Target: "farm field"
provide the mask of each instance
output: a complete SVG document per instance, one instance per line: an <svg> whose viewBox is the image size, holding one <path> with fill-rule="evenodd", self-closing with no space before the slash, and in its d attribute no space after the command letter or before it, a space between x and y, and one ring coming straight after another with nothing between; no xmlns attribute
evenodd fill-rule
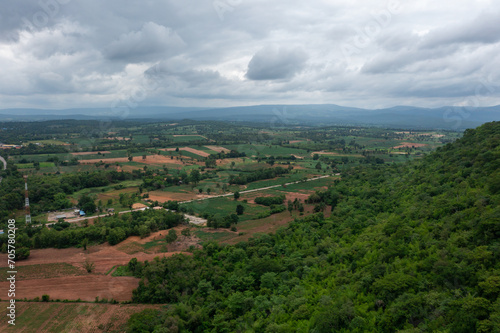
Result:
<svg viewBox="0 0 500 333"><path fill-rule="evenodd" d="M257 127L209 122L202 124L181 121L177 123L120 123L120 127L91 140L71 127L66 133L47 136L43 144L25 146L19 149L0 151L8 162L8 169L2 173L0 212L4 221L14 218L20 234L19 247L29 249L27 257L17 261L17 300L38 300L47 294L53 302L19 302L21 312L39 311L41 315L36 319L20 318L20 327L27 332L38 324L46 332L85 330L89 327L119 331L127 319L120 319L110 305L95 303L61 303L66 300L89 302L99 300L129 302L139 285L138 273L130 270L130 261L154 263L182 253L187 256L211 242L229 245L252 241L263 235L276 232L297 220L314 216L329 217L335 204L326 196L337 195L334 188L342 183L343 174L357 168L398 164L421 158L434 149L454 140L457 133L400 131L377 128L313 127L264 129ZM184 215L178 223L158 231L164 217L141 218L149 213L173 214L167 209ZM8 288L5 245L0 256L0 292L5 294ZM24 229L25 180L27 184L32 220L36 228ZM70 320L80 308L87 313L102 311L103 315L91 323L81 314L82 322ZM85 211L85 218L75 218L75 209ZM136 311L132 308L123 312L124 318ZM79 236L86 233L98 242ZM128 212L139 207L145 212ZM57 143L70 141L71 145L61 145ZM0 230L7 227L0 222ZM7 239L0 234L0 241Z"/></svg>
<svg viewBox="0 0 500 333"><path fill-rule="evenodd" d="M29 333L33 332L48 333L68 333L91 332L123 332L126 328L126 323L130 315L148 309L157 309L162 305L131 305L115 304L81 303L17 302L16 307L17 313L16 326L8 325L6 320L0 321L0 332L22 332ZM0 313L1 317L6 317L6 302L0 302L2 309Z"/></svg>

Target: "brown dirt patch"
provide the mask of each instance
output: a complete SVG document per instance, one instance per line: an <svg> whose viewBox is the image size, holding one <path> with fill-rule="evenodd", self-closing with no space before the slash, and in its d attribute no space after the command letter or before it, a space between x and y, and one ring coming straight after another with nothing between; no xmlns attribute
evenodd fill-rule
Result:
<svg viewBox="0 0 500 333"><path fill-rule="evenodd" d="M184 192L178 193L180 192L173 192L155 191L151 191L153 192L149 192L149 199L152 201L157 201L162 203L170 200L175 201L185 201L195 199L198 197L195 193Z"/></svg>
<svg viewBox="0 0 500 333"><path fill-rule="evenodd" d="M185 147L181 149L181 150L190 152L197 155L204 157L208 157L210 154L206 152L202 151L192 148L188 147Z"/></svg>
<svg viewBox="0 0 500 333"><path fill-rule="evenodd" d="M288 142L290 143L290 144L302 142L305 140L292 140Z"/></svg>
<svg viewBox="0 0 500 333"><path fill-rule="evenodd" d="M202 151L189 147L183 147L178 149L181 151L187 151L200 156L204 157L208 157L210 154L206 152ZM159 150L166 151L176 151L177 148L164 148Z"/></svg>
<svg viewBox="0 0 500 333"><path fill-rule="evenodd" d="M230 150L226 148L220 146L206 145L208 146L203 146L209 149L217 152L221 152L226 153L230 152Z"/></svg>
<svg viewBox="0 0 500 333"><path fill-rule="evenodd" d="M75 156L86 155L91 155L98 154L100 152L102 154L108 154L112 152L109 151L98 151L94 152L82 152L74 153L76 152L70 153Z"/></svg>
<svg viewBox="0 0 500 333"><path fill-rule="evenodd" d="M395 146L394 145L393 149L408 148L409 148L416 147L414 148L428 146L428 144L416 143L403 142L401 145Z"/></svg>
<svg viewBox="0 0 500 333"><path fill-rule="evenodd" d="M141 203L135 203L132 205L132 209L140 209L148 207L148 206L145 205Z"/></svg>
<svg viewBox="0 0 500 333"><path fill-rule="evenodd" d="M139 278L131 277L115 277L104 275L90 274L86 276L70 276L54 278L16 281L16 298L20 299L24 298L31 299L47 294L53 299L61 299L76 300L79 298L86 301L93 301L97 297L101 298L114 299L118 301L126 301L132 299L132 290L138 287ZM7 291L9 282L0 282L0 290Z"/></svg>

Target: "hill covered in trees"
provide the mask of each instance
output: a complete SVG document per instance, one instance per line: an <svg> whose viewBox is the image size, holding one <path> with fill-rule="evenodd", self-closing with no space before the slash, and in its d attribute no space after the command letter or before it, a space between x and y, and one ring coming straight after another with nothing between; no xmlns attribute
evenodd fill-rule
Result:
<svg viewBox="0 0 500 333"><path fill-rule="evenodd" d="M205 332L434 332L499 332L500 322L500 251L500 122L493 122L465 132L463 138L436 151L421 160L401 165L376 165L362 166L349 170L335 186L314 195L313 201L325 203L332 212L331 218L324 218L322 212L296 221L274 234L260 236L234 246L223 246L210 242L191 256L180 255L147 263L130 262L129 268L135 275L144 278L134 293L134 301L144 303L170 303L162 310L147 310L131 317L128 328L132 332Z"/></svg>

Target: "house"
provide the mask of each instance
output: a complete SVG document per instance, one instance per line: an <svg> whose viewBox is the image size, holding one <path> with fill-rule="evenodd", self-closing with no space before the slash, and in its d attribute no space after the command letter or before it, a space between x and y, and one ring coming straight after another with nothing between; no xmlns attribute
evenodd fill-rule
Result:
<svg viewBox="0 0 500 333"><path fill-rule="evenodd" d="M115 209L113 208L108 208L107 211L109 213L114 213Z"/></svg>
<svg viewBox="0 0 500 333"><path fill-rule="evenodd" d="M74 209L74 214L75 216L79 216L80 212L79 208L78 210L77 208L75 211Z"/></svg>
<svg viewBox="0 0 500 333"><path fill-rule="evenodd" d="M60 215L57 215L56 218L57 220L61 219L65 219L68 217L64 214Z"/></svg>
<svg viewBox="0 0 500 333"><path fill-rule="evenodd" d="M79 213L80 217L85 216L86 215L84 211L82 210L80 210Z"/></svg>

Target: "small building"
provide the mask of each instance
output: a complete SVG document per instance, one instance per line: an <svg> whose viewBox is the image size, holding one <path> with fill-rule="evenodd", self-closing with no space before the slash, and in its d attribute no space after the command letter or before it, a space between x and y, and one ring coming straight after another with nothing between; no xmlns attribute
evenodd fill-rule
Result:
<svg viewBox="0 0 500 333"><path fill-rule="evenodd" d="M81 211L80 209L79 214L81 217L86 215L84 211L82 209Z"/></svg>
<svg viewBox="0 0 500 333"><path fill-rule="evenodd" d="M114 213L115 209L113 208L108 208L107 211L109 213Z"/></svg>
<svg viewBox="0 0 500 333"><path fill-rule="evenodd" d="M79 208L78 210L77 208L75 211L74 209L74 214L75 216L79 216L80 212Z"/></svg>
<svg viewBox="0 0 500 333"><path fill-rule="evenodd" d="M56 215L56 218L57 220L61 219L65 219L68 217L64 214L60 215Z"/></svg>

